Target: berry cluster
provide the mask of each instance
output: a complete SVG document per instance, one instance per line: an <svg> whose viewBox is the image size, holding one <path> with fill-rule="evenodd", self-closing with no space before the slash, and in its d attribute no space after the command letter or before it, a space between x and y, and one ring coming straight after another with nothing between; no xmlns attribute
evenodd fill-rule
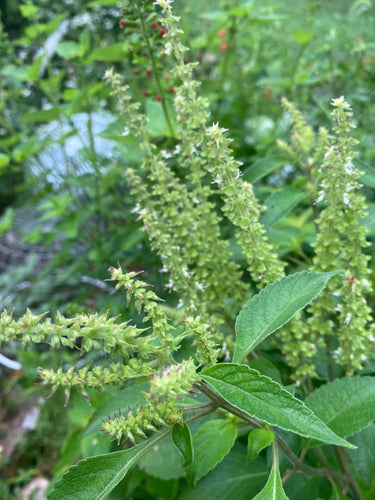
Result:
<svg viewBox="0 0 375 500"><path fill-rule="evenodd" d="M131 8L127 9L122 9L122 16L119 22L119 26L123 29L129 44L128 51L130 62L132 66L132 73L138 80L137 85L133 86L139 88L141 96L145 98L149 97L153 97L158 101L164 101L164 92L174 93L176 91L171 83L170 73L166 73L160 60L164 55L169 55L171 50L169 44L165 44L163 39L167 32L166 28L162 27L153 8L152 2L135 2L130 0Z"/></svg>

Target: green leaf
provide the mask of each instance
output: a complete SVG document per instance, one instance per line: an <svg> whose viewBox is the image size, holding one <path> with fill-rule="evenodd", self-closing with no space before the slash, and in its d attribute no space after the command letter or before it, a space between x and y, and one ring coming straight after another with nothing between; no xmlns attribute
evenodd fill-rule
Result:
<svg viewBox="0 0 375 500"><path fill-rule="evenodd" d="M252 499L255 500L289 500L285 493L282 486L280 475L278 467L273 466L265 487Z"/></svg>
<svg viewBox="0 0 375 500"><path fill-rule="evenodd" d="M104 499L125 476L133 465L165 434L161 433L155 437L128 450L95 456L81 461L76 465L72 466L56 483L53 489L47 496L48 500L99 500Z"/></svg>
<svg viewBox="0 0 375 500"><path fill-rule="evenodd" d="M359 170L364 173L360 178L360 182L370 187L375 188L375 167L374 167L366 162L365 161L356 159L354 163L355 165L358 169Z"/></svg>
<svg viewBox="0 0 375 500"><path fill-rule="evenodd" d="M375 417L375 378L368 376L354 376L337 379L321 386L306 398L305 404L313 410L316 415L338 435L345 438L354 434L374 421Z"/></svg>
<svg viewBox="0 0 375 500"><path fill-rule="evenodd" d="M85 61L85 65L94 61L107 62L112 62L119 61L123 60L126 53L128 45L125 43L115 43L117 44L112 44L105 47L98 48L92 51L89 55Z"/></svg>
<svg viewBox="0 0 375 500"><path fill-rule="evenodd" d="M179 452L173 443L171 435L169 435L161 441L150 448L139 461L139 467L150 475L163 480L177 479L184 476L185 472L182 466L182 458Z"/></svg>
<svg viewBox="0 0 375 500"><path fill-rule="evenodd" d="M227 402L251 416L269 424L293 432L302 436L316 439L331 444L342 446L352 447L352 445L338 436L315 415L312 410L274 381L245 365L240 365L232 363L221 363L201 371L201 378L214 388Z"/></svg>
<svg viewBox="0 0 375 500"><path fill-rule="evenodd" d="M75 42L71 41L67 41L63 42L60 42L56 47L56 53L61 57L68 60L72 59L76 57L80 57L84 54L83 53L81 45Z"/></svg>
<svg viewBox="0 0 375 500"><path fill-rule="evenodd" d="M20 5L19 8L22 16L29 19L36 16L37 12L38 14L39 7L36 6L30 3L29 3L25 5Z"/></svg>
<svg viewBox="0 0 375 500"><path fill-rule="evenodd" d="M249 462L246 459L246 451L245 447L235 444L230 452L219 465L198 482L193 490L185 490L178 500L228 500L249 498L257 492L268 476L268 470L264 462L260 459Z"/></svg>
<svg viewBox="0 0 375 500"><path fill-rule="evenodd" d="M272 362L267 359L262 357L258 357L250 361L249 366L253 369L261 373L262 374L267 376L281 385L282 383L281 375L279 371Z"/></svg>
<svg viewBox="0 0 375 500"><path fill-rule="evenodd" d="M89 51L90 45L91 38L89 30L86 28L82 33L80 37L80 43L82 57L84 55Z"/></svg>
<svg viewBox="0 0 375 500"><path fill-rule="evenodd" d="M359 220L361 226L365 227L368 230L366 234L368 236L373 236L375 233L375 204L369 204L366 209L367 215Z"/></svg>
<svg viewBox="0 0 375 500"><path fill-rule="evenodd" d="M299 29L298 29L294 31L293 36L294 40L298 43L302 45L306 45L311 39L313 36L313 32L309 30Z"/></svg>
<svg viewBox="0 0 375 500"><path fill-rule="evenodd" d="M353 450L349 450L349 458L355 471L363 483L375 493L375 425L373 424L370 426L365 428L360 432L356 434L351 438L351 442L359 448Z"/></svg>
<svg viewBox="0 0 375 500"><path fill-rule="evenodd" d="M243 179L250 183L254 183L271 172L283 166L287 163L286 159L281 156L271 155L264 158L259 159L252 165L246 169L243 175Z"/></svg>
<svg viewBox="0 0 375 500"><path fill-rule="evenodd" d="M39 76L39 73L43 60L45 56L46 55L42 54L29 66L27 73L30 81L34 82L38 80Z"/></svg>
<svg viewBox="0 0 375 500"><path fill-rule="evenodd" d="M190 430L186 423L180 424L176 423L172 429L172 436L173 442L181 454L184 460L182 467L186 467L191 465L193 461L194 456L194 452L192 444L192 440Z"/></svg>
<svg viewBox="0 0 375 500"><path fill-rule="evenodd" d="M11 207L7 207L0 219L0 235L2 235L7 231L9 230L13 223L15 212L13 208ZM1 155L0 158L1 160Z"/></svg>
<svg viewBox="0 0 375 500"><path fill-rule="evenodd" d="M205 422L195 433L193 437L194 459L192 464L187 471L187 478L190 484L195 484L198 480L204 476L220 462L221 462L231 449L237 436L237 427L233 422L228 419L216 419Z"/></svg>
<svg viewBox="0 0 375 500"><path fill-rule="evenodd" d="M0 153L0 168L3 168L8 166L10 162L10 157L7 155L3 153Z"/></svg>
<svg viewBox="0 0 375 500"><path fill-rule="evenodd" d="M333 485L332 496L331 494L330 500L350 500L350 498L342 493L342 491L335 485Z"/></svg>
<svg viewBox="0 0 375 500"><path fill-rule="evenodd" d="M95 0L90 2L86 5L89 7L98 6L104 6L113 5L118 3L118 0Z"/></svg>
<svg viewBox="0 0 375 500"><path fill-rule="evenodd" d="M303 271L280 279L268 285L256 295L243 307L236 320L236 343L233 361L239 362L257 345L268 336L282 326L293 317L295 313L311 302L325 287L330 277L337 273L317 273L309 271Z"/></svg>
<svg viewBox="0 0 375 500"><path fill-rule="evenodd" d="M303 199L307 196L307 194L291 186L287 186L271 194L265 201L266 211L260 218L260 222L267 228L271 227L274 224L280 219L285 216Z"/></svg>
<svg viewBox="0 0 375 500"><path fill-rule="evenodd" d="M57 106L53 108L43 110L39 110L23 114L20 118L21 121L26 122L46 122L59 119L60 114L60 110Z"/></svg>
<svg viewBox="0 0 375 500"><path fill-rule="evenodd" d="M152 137L169 136L170 132L163 108L163 106L161 102L148 99L146 102L146 113L149 120L147 127L150 130ZM166 105L168 108L169 114L173 119L173 111L166 101Z"/></svg>
<svg viewBox="0 0 375 500"><path fill-rule="evenodd" d="M274 435L273 431L268 429L263 428L261 429L255 429L250 432L248 436L248 440L247 455L249 460L254 460L259 454L262 450L272 444L274 440Z"/></svg>

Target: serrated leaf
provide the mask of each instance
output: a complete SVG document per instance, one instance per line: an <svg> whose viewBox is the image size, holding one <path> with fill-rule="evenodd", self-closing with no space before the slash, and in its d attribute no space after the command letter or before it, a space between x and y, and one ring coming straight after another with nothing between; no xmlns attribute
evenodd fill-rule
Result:
<svg viewBox="0 0 375 500"><path fill-rule="evenodd" d="M284 157L273 155L271 155L264 158L255 161L253 165L246 169L243 175L243 179L250 183L254 183L271 172L285 165L287 162Z"/></svg>
<svg viewBox="0 0 375 500"><path fill-rule="evenodd" d="M228 454L236 439L237 435L237 426L231 421L227 419L216 419L205 422L195 433L193 437L194 459L192 464L187 471L187 478L190 484L194 484L216 466Z"/></svg>
<svg viewBox="0 0 375 500"><path fill-rule="evenodd" d="M280 279L268 285L256 295L243 307L236 320L236 342L233 362L239 362L257 345L268 336L282 326L293 317L295 313L302 309L314 299L325 287L329 279L336 272L324 273L319 273L308 271L302 271Z"/></svg>
<svg viewBox="0 0 375 500"><path fill-rule="evenodd" d="M337 435L328 427L300 400L296 398L276 382L245 365L240 365L232 363L221 363L203 370L200 374L201 378L222 396L227 402L251 416L269 424L293 432L302 436L316 439L323 442L352 448L352 445Z"/></svg>
<svg viewBox="0 0 375 500"><path fill-rule="evenodd" d="M338 379L321 386L306 398L305 404L312 409L317 416L338 435L345 438L354 434L370 424L375 418L375 378L368 376L355 376Z"/></svg>
<svg viewBox="0 0 375 500"><path fill-rule="evenodd" d="M274 440L274 434L272 430L261 428L263 429L255 429L250 432L248 436L248 440L247 455L249 460L254 460L262 450L272 444Z"/></svg>
<svg viewBox="0 0 375 500"><path fill-rule="evenodd" d="M285 493L282 486L280 475L278 467L273 466L265 487L252 499L255 500L289 500Z"/></svg>
<svg viewBox="0 0 375 500"><path fill-rule="evenodd" d="M174 444L181 454L184 460L182 467L186 467L191 465L193 461L194 456L194 452L192 444L192 440L190 430L186 423L183 423L183 425L176 423L172 429L172 438Z"/></svg>
<svg viewBox="0 0 375 500"><path fill-rule="evenodd" d="M307 196L307 193L301 191L291 186L287 186L273 193L265 200L266 212L260 217L260 221L266 228L270 227L283 217L287 215L299 202Z"/></svg>
<svg viewBox="0 0 375 500"><path fill-rule="evenodd" d="M100 500L104 499L125 476L132 466L142 457L161 435L157 435L155 439L151 439L128 450L95 456L85 460L80 461L77 465L72 466L56 483L53 489L47 496L48 500Z"/></svg>
<svg viewBox="0 0 375 500"><path fill-rule="evenodd" d="M179 498L179 500L220 500L247 499L257 492L268 476L268 469L263 461L259 459L251 462L246 461L246 451L245 447L235 444L230 452L216 468L211 471L203 478L199 481L193 490L185 490Z"/></svg>

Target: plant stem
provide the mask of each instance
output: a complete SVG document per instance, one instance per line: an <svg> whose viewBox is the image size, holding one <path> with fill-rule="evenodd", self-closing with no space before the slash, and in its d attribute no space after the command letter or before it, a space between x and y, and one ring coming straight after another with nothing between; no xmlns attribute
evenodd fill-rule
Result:
<svg viewBox="0 0 375 500"><path fill-rule="evenodd" d="M175 137L175 133L169 113L166 104L164 91L159 78L158 70L155 59L147 32L143 14L139 5L138 1L136 0L136 2L139 14L139 19L141 24L142 32L144 39L146 43L153 70L153 75L155 79L158 91L162 99L161 100L162 107L171 137Z"/></svg>
<svg viewBox="0 0 375 500"><path fill-rule="evenodd" d="M349 479L337 472L329 469L318 469L305 464L299 460L299 459L293 452L285 441L274 431L275 435L275 439L277 443L290 463L296 467L301 471L312 476L335 478L337 480L347 480ZM203 383L199 382L197 385L201 391L205 394L220 407L237 416L254 427L259 428L263 428L263 423L257 419L248 415L247 413L233 406ZM358 497L358 500L363 500L362 497Z"/></svg>
<svg viewBox="0 0 375 500"><path fill-rule="evenodd" d="M354 496L356 500L364 500L360 490L351 470L348 458L347 450L341 447L335 446L334 449L335 455L342 471L345 475L348 482L353 491Z"/></svg>

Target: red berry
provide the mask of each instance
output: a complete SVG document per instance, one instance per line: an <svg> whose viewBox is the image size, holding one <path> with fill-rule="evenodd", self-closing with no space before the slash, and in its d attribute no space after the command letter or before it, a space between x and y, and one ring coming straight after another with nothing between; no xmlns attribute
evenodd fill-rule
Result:
<svg viewBox="0 0 375 500"><path fill-rule="evenodd" d="M156 23L152 24L152 28L155 29L159 28L158 27L158 25L159 24Z"/></svg>
<svg viewBox="0 0 375 500"><path fill-rule="evenodd" d="M134 75L138 75L139 73L139 71L138 70L134 70L133 73Z"/></svg>
<svg viewBox="0 0 375 500"><path fill-rule="evenodd" d="M157 95L156 97L157 101L161 101L162 100L162 96L161 95Z"/></svg>
<svg viewBox="0 0 375 500"><path fill-rule="evenodd" d="M163 27L160 31L160 35L163 36L167 33L167 30L164 28Z"/></svg>
<svg viewBox="0 0 375 500"><path fill-rule="evenodd" d="M225 29L220 29L222 30L219 30L218 34L220 38L224 38L226 36L227 32Z"/></svg>
<svg viewBox="0 0 375 500"><path fill-rule="evenodd" d="M122 20L119 21L119 26L121 27L125 27L125 22Z"/></svg>
<svg viewBox="0 0 375 500"><path fill-rule="evenodd" d="M151 70L146 70L146 74L148 77L151 76Z"/></svg>
<svg viewBox="0 0 375 500"><path fill-rule="evenodd" d="M144 51L141 55L143 56L141 57L147 57L147 53L145 52Z"/></svg>
<svg viewBox="0 0 375 500"><path fill-rule="evenodd" d="M148 93L147 91L143 91L141 92L144 97L147 97Z"/></svg>
<svg viewBox="0 0 375 500"><path fill-rule="evenodd" d="M226 43L221 43L219 47L222 52L225 52L227 50L228 46L228 44Z"/></svg>
<svg viewBox="0 0 375 500"><path fill-rule="evenodd" d="M170 92L173 93L175 92L175 90L172 86L172 88L170 88Z"/></svg>

